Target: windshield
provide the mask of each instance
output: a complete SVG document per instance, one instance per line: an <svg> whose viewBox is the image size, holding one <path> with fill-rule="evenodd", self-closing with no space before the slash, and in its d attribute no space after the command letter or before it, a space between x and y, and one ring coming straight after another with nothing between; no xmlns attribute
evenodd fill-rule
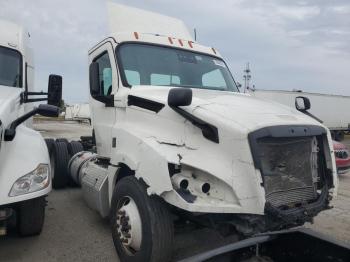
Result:
<svg viewBox="0 0 350 262"><path fill-rule="evenodd" d="M22 59L20 53L14 50L8 48L2 47L0 47L0 85L6 86L17 87L21 87L22 85Z"/></svg>
<svg viewBox="0 0 350 262"><path fill-rule="evenodd" d="M129 86L138 85L169 86L177 86L226 91L238 91L234 81L225 63L221 59L200 53L172 48L153 45L129 43L131 44L124 44L119 47L118 53L121 65L120 65L123 76Z"/></svg>

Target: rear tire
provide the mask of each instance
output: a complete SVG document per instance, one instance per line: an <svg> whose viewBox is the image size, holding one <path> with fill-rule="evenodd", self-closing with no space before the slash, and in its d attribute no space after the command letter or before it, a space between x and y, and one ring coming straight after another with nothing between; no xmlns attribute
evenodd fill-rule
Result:
<svg viewBox="0 0 350 262"><path fill-rule="evenodd" d="M67 171L68 166L69 156L66 143L64 142L56 142L54 145L53 152L51 160L53 167L51 168L53 173L53 181L52 185L54 189L60 189L66 187L68 183L68 169Z"/></svg>
<svg viewBox="0 0 350 262"><path fill-rule="evenodd" d="M113 242L121 262L141 262L146 261L163 262L170 261L171 257L174 236L173 223L170 212L162 199L157 196L148 196L145 184L131 175L120 180L116 186L113 194L110 218L112 232ZM137 210L138 215L135 215L135 210ZM122 241L128 241L128 244ZM139 225L137 222L139 217ZM139 245L134 243L140 243Z"/></svg>
<svg viewBox="0 0 350 262"><path fill-rule="evenodd" d="M17 210L17 229L20 235L24 237L31 236L39 235L41 232L43 227L45 216L45 210L46 202L45 197L42 197L30 200L20 203L20 204Z"/></svg>
<svg viewBox="0 0 350 262"><path fill-rule="evenodd" d="M70 141L72 142L68 143L67 147L69 155L70 159L71 158L76 154L79 152L84 151L84 149L81 143L77 141Z"/></svg>
<svg viewBox="0 0 350 262"><path fill-rule="evenodd" d="M82 151L84 151L83 145L80 142L76 141L70 141L72 142L68 143L67 148L69 156L69 160L76 154ZM71 176L71 175L68 171L68 184L73 187L78 187L79 185L75 182ZM68 165L67 163L67 167L68 169Z"/></svg>
<svg viewBox="0 0 350 262"><path fill-rule="evenodd" d="M64 142L67 146L69 143L69 141L65 138L58 138L57 137L56 142Z"/></svg>

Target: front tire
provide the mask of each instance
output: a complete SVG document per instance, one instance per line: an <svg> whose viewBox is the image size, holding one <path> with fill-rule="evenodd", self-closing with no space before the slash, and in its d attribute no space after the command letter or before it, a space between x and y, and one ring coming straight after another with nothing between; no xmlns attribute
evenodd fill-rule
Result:
<svg viewBox="0 0 350 262"><path fill-rule="evenodd" d="M30 200L20 203L17 212L17 229L20 235L24 237L39 235L41 232L43 227L45 215L45 211L46 201L44 197L34 199Z"/></svg>
<svg viewBox="0 0 350 262"><path fill-rule="evenodd" d="M157 262L165 262L170 260L171 256L174 236L173 223L171 215L162 199L154 195L150 196L147 194L146 187L143 182L141 182L131 175L120 180L117 184L114 191L112 201L111 213L110 217L111 221L112 235L115 247L121 262L144 262L148 261Z"/></svg>

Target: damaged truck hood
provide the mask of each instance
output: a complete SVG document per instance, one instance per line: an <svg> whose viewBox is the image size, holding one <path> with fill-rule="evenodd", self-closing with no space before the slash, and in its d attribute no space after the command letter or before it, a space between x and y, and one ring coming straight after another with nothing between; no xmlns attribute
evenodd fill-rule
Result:
<svg viewBox="0 0 350 262"><path fill-rule="evenodd" d="M217 121L219 126L220 124L239 126L245 130L245 133L250 132L263 127L275 125L299 125L307 124L320 125L320 123L313 119L294 109L272 101L259 99L253 97L247 94L232 92L197 89L193 89L193 94L192 105L185 107L181 107L186 111L212 124ZM141 97L149 100L158 102L167 105L167 99L168 93L171 87L161 87L137 86L130 89L130 95ZM165 115L160 113L160 115Z"/></svg>
<svg viewBox="0 0 350 262"><path fill-rule="evenodd" d="M176 87L154 86L134 86L130 89L120 90L115 97L115 104L117 108L117 115L120 120L113 130L112 136L117 138L115 147L113 151L111 163L115 164L124 163L135 171L136 177L141 177L149 187L147 190L149 194L163 195L168 203L183 203L182 209L197 211L204 210L190 207L189 203L178 198L174 191L168 175L170 171L169 164L180 165L183 170L195 170L200 173L199 177L207 179L212 182L216 181L224 188L232 188L226 191L231 200L226 205L220 205L215 211L226 213L230 212L264 214L265 194L260 173L255 167L248 137L253 132L262 128L275 126L288 125L299 126L308 125L323 126L315 120L291 108L266 100L257 99L247 94L240 93L198 89L193 89L193 96L191 105L182 107L186 112L216 128L218 136L218 141L208 139L200 128L168 105L168 94L170 89ZM199 205L206 206L207 202L198 200ZM212 206L208 207L207 211L213 212Z"/></svg>

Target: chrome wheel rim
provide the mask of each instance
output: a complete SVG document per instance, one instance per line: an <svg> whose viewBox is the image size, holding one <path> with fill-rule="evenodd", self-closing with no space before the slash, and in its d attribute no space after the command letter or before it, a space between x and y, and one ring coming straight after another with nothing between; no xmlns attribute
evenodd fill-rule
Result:
<svg viewBox="0 0 350 262"><path fill-rule="evenodd" d="M118 208L116 216L116 221L117 233L119 238L122 245L130 255L134 254L141 249L142 235L142 221L140 216L139 211L135 202L131 197L125 195L118 203Z"/></svg>

